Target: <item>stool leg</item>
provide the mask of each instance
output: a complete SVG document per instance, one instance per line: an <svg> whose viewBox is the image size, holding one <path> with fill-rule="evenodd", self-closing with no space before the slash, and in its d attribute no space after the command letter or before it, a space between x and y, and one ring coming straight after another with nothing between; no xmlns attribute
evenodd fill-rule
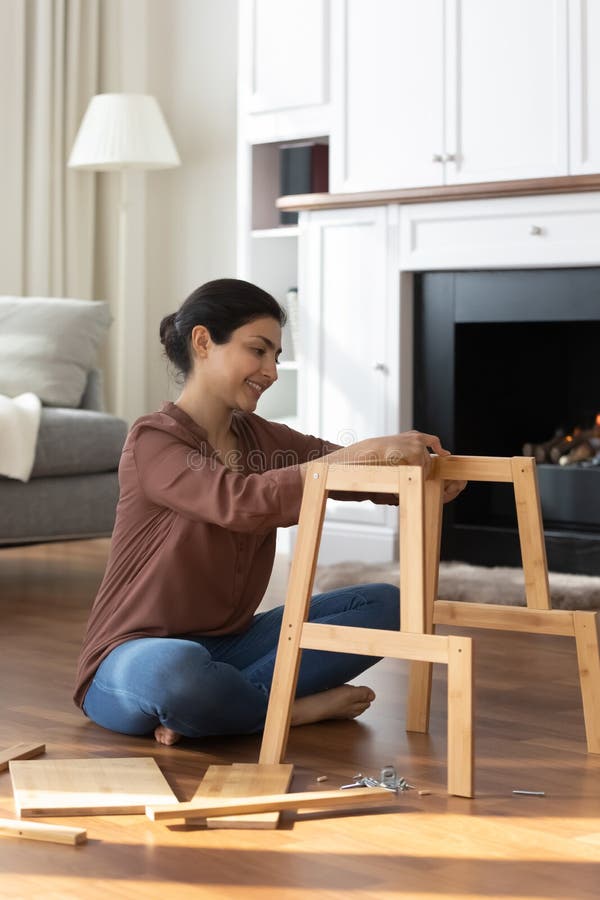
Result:
<svg viewBox="0 0 600 900"><path fill-rule="evenodd" d="M401 607L400 628L402 632L424 633L425 627L425 542L424 519L424 500L425 494L423 472L420 468L411 466L398 468L399 490L400 600Z"/></svg>
<svg viewBox="0 0 600 900"><path fill-rule="evenodd" d="M433 633L433 607L437 595L438 585L441 532L443 484L442 479L430 479L425 482L425 632L429 634ZM406 731L413 732L427 733L429 729L430 707L432 680L432 662L411 662L409 670L409 676L406 723Z"/></svg>
<svg viewBox="0 0 600 900"><path fill-rule="evenodd" d="M536 473L533 459L518 457L514 457L511 461L520 542L525 582L527 606L534 609L551 609L542 516Z"/></svg>
<svg viewBox="0 0 600 900"><path fill-rule="evenodd" d="M327 467L323 464L313 463L308 469L299 520L297 539L290 575L271 689L259 759L260 764L281 763L285 754L301 656L300 641L303 625L307 618L325 511L326 495L325 487Z"/></svg>
<svg viewBox="0 0 600 900"><path fill-rule="evenodd" d="M596 754L600 753L600 651L598 631L599 619L598 614L592 612L574 611L573 616L573 621L576 644L579 673L586 733L588 752Z"/></svg>
<svg viewBox="0 0 600 900"><path fill-rule="evenodd" d="M472 642L471 638L449 637L448 660L448 793L464 797L473 797L473 673Z"/></svg>

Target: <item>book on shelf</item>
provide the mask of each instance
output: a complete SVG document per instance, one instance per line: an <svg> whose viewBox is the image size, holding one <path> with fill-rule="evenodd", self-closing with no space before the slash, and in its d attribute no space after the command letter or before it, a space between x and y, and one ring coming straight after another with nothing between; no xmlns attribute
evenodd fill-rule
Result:
<svg viewBox="0 0 600 900"><path fill-rule="evenodd" d="M280 195L284 196L298 194L327 192L329 180L328 170L329 160L329 144L314 142L304 142L280 146ZM298 213L294 211L280 211L280 223L288 225L298 223Z"/></svg>
<svg viewBox="0 0 600 900"><path fill-rule="evenodd" d="M299 327L298 304L298 290L296 286L288 288L286 293L285 304L284 304L287 315L287 323L291 340L291 359L296 360L299 348Z"/></svg>

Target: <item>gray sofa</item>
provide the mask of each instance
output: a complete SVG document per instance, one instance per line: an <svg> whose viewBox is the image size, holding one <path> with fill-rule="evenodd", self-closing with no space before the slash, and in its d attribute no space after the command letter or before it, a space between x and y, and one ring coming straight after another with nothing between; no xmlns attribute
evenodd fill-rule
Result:
<svg viewBox="0 0 600 900"><path fill-rule="evenodd" d="M79 408L43 407L33 469L30 480L25 483L0 476L0 546L97 537L110 535L113 527L118 494L117 470L127 428L124 421L103 411L102 377L99 371L94 369L88 373L86 386Z"/></svg>

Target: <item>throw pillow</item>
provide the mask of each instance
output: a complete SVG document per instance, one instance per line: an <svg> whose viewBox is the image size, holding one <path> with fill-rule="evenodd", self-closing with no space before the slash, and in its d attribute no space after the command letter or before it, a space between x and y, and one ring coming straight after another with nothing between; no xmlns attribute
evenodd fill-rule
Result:
<svg viewBox="0 0 600 900"><path fill-rule="evenodd" d="M27 392L35 393L45 405L77 408L84 392L87 374L95 365L99 344L109 328L111 317L107 303L72 299L0 296L0 393L12 397Z"/></svg>

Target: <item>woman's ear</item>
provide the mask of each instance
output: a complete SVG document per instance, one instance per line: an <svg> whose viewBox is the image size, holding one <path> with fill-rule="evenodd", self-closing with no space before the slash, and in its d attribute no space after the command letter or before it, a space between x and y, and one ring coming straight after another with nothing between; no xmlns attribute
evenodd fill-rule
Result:
<svg viewBox="0 0 600 900"><path fill-rule="evenodd" d="M197 325L192 329L191 338L191 347L194 354L200 358L206 358L211 341L210 333L205 325Z"/></svg>

